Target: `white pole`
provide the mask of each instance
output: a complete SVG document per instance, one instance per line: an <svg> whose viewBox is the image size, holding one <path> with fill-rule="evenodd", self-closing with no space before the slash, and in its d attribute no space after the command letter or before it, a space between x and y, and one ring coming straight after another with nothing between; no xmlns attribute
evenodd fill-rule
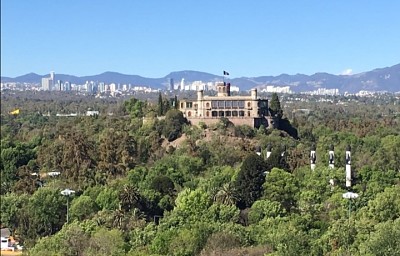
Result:
<svg viewBox="0 0 400 256"><path fill-rule="evenodd" d="M329 168L333 169L334 167L334 152L335 151L331 150L329 152Z"/></svg>
<svg viewBox="0 0 400 256"><path fill-rule="evenodd" d="M348 146L348 150L346 152L346 187L348 188L352 186L351 169L351 152Z"/></svg>

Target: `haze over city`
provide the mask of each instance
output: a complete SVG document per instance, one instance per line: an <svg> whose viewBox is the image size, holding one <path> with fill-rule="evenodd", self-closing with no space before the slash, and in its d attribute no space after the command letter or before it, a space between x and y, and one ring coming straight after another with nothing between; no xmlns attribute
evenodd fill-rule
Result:
<svg viewBox="0 0 400 256"><path fill-rule="evenodd" d="M13 77L29 73L48 74L50 70L79 76L98 74L108 70L128 74L136 74L148 77L162 77L172 71L185 70L195 70L218 74L227 69L232 77L288 74L325 72L333 74L354 74L399 63L399 53L400 37L397 31L400 24L398 12L400 5L399 1L334 1L330 2L310 1L289 2L247 1L95 1L34 1L6 0L1 2L1 76Z"/></svg>

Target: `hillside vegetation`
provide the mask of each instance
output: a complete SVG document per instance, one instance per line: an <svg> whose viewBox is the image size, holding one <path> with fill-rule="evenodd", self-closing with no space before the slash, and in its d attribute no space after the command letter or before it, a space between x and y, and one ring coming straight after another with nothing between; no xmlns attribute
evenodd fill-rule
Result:
<svg viewBox="0 0 400 256"><path fill-rule="evenodd" d="M281 130L235 126L225 119L212 126L191 126L179 110L175 109L160 95L157 101L144 101L134 98L123 101L106 101L68 97L61 99L30 97L17 95L2 95L1 136L1 225L9 228L30 255L94 255L98 256L123 255L208 255L400 255L400 121L400 103L398 99L383 102L349 103L344 106L336 106L337 98L330 102L309 102L279 110L279 117L283 119ZM353 175L351 189L345 187L345 149L351 145ZM54 112L71 113L82 107L100 109L99 116L55 117ZM309 156L311 145L316 145L317 161L316 169L311 172ZM335 150L335 169L328 168L328 152L332 144ZM350 201L341 196L349 190L358 193L359 197ZM292 115L292 108L309 108L310 114ZM67 198L60 192L68 187L76 193ZM295 137L285 131L288 125L297 132ZM11 115L6 111L20 108L20 115ZM272 154L266 159L266 149L268 145L272 147ZM58 176L51 176L48 172L60 172ZM261 147L261 156L256 154L257 147ZM53 115L44 116L49 108Z"/></svg>

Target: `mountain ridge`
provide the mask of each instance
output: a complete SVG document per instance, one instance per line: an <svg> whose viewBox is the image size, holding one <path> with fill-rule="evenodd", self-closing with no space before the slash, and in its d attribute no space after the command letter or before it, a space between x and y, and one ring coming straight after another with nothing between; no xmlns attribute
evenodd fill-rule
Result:
<svg viewBox="0 0 400 256"><path fill-rule="evenodd" d="M400 91L400 63L392 66L381 68L377 68L370 71L348 75L336 75L323 72L318 72L312 75L298 74L291 75L283 73L277 76L266 76L233 78L225 77L225 81L230 81L232 85L238 86L242 90L248 90L252 88L256 88L263 89L266 85L283 86L290 86L292 91L297 92L315 90L319 88L324 88L331 89L336 88L343 92L357 92L361 90L395 92ZM84 76L77 76L65 74L56 74L56 79L78 84L82 84L88 81L94 81L108 83L129 83L133 85L146 86L161 89L168 87L170 77L174 80L174 83L179 83L183 78L185 82L192 82L197 81L210 82L221 81L223 76L200 71L188 70L182 71L173 71L163 77L157 78L149 78L138 75L132 75L111 71L106 71L100 74ZM13 78L9 77L1 77L1 82L13 82L40 83L43 77L49 77L49 74L41 75L34 73L30 73Z"/></svg>

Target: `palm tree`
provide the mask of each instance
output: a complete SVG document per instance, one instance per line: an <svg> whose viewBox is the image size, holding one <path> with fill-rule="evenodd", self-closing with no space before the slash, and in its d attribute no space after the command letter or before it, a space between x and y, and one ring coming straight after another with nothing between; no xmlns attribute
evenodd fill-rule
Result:
<svg viewBox="0 0 400 256"><path fill-rule="evenodd" d="M142 205L141 204L141 196L137 188L131 185L125 185L119 196L120 202L120 206L125 212L129 212L131 209L135 207L140 209Z"/></svg>
<svg viewBox="0 0 400 256"><path fill-rule="evenodd" d="M231 205L235 205L238 200L237 194L235 189L231 183L227 183L223 185L221 189L216 192L213 198L213 201L218 203L231 206Z"/></svg>

